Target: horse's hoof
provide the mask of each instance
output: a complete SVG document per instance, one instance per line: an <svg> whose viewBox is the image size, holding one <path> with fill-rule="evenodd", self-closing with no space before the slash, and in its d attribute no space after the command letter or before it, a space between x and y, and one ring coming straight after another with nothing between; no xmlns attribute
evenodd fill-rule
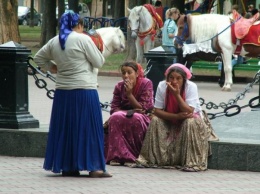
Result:
<svg viewBox="0 0 260 194"><path fill-rule="evenodd" d="M226 86L222 87L222 89L220 90L230 92L231 90L231 88L225 87Z"/></svg>

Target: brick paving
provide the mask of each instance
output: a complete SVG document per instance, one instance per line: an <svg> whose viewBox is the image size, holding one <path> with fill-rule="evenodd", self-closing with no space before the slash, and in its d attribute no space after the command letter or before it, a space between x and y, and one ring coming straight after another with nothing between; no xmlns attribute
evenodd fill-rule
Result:
<svg viewBox="0 0 260 194"><path fill-rule="evenodd" d="M228 194L237 193L260 193L260 174L256 172L236 171L210 170L203 172L192 173L184 172L174 169L165 169L131 168L124 166L107 166L107 168L114 176L111 178L89 178L87 172L83 172L80 177L63 177L59 174L54 174L42 169L43 158L28 158L0 156L0 171L1 175L0 180L0 193L20 193L30 193L34 194L39 193L53 194L58 193L80 193L103 194L134 194L138 193L143 194L168 193L183 194L210 193Z"/></svg>
<svg viewBox="0 0 260 194"><path fill-rule="evenodd" d="M107 166L108 171L115 175L111 178L93 179L88 177L86 172L82 172L80 177L65 177L46 171L42 169L43 162L44 158L9 157L7 156L0 156L0 193L15 194L32 193L32 194L43 193L49 194L72 193L110 194L134 194L138 193L143 194L167 193L196 194L205 193L218 194L227 194L238 193L243 194L260 193L260 172L217 170L210 170L203 172L192 173L184 172L174 169L163 169L131 168L123 166ZM38 89L35 85L32 77L29 77L29 112L37 119L39 119L41 126L48 126L52 101L46 97L46 91ZM234 84L231 92L221 92L219 86L215 83L198 83L200 93L202 97L207 98L207 101L212 101L216 103L225 102L231 98L235 98L235 95L243 89L245 85L241 84ZM100 101L104 102L109 101L112 97L112 93L115 83L120 80L120 77L105 77L99 76L99 87ZM247 99L256 96L258 92L257 86L248 95ZM103 111L104 120L108 117L108 113ZM54 84L48 81L48 87L53 88ZM246 112L251 110L244 109ZM240 102L243 104L246 100Z"/></svg>

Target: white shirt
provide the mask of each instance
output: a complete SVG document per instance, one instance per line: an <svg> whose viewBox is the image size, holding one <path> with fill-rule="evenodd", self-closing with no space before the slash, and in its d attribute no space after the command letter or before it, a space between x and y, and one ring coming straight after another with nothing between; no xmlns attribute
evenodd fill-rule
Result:
<svg viewBox="0 0 260 194"><path fill-rule="evenodd" d="M56 36L53 38L36 53L34 60L38 66L42 67L46 70L53 60L57 66L56 87L58 89L63 89L67 90L76 89L96 89L97 85L97 74L92 70L95 68L101 68L105 61L104 58L93 42L90 37L82 33L78 33L73 30L69 35L66 41L65 46L65 50L62 50L59 41L59 36Z"/></svg>
<svg viewBox="0 0 260 194"><path fill-rule="evenodd" d="M190 106L194 108L194 113L197 113L202 116L202 110L200 104L198 93L197 85L195 83L188 80L186 81L185 90L185 102ZM155 102L154 107L160 109L165 109L165 102L167 85L165 80L163 81L161 81L158 85L155 98Z"/></svg>

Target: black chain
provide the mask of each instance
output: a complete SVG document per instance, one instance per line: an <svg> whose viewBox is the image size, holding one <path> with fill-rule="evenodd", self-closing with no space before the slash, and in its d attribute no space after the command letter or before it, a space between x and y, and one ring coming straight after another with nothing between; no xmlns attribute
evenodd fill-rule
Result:
<svg viewBox="0 0 260 194"><path fill-rule="evenodd" d="M246 95L246 93L249 93L252 89L254 84L259 83L260 85L260 70L259 70L254 77L252 82L248 84L247 85L244 90L244 91L237 94L235 99L231 99L226 103L222 102L218 105L212 102L208 102L207 104L203 98L198 99L200 100L200 104L201 106L205 105L207 110L208 108L209 110L213 109L217 109L221 108L225 110L224 111L216 113L208 113L209 119L214 119L218 117L225 116L230 117L238 114L242 111L240 110L247 107L254 108L256 108L260 106L259 101L260 103L260 96L257 96L249 100L248 104L243 106L241 106L237 105L237 102L244 99ZM258 99L258 102L254 102L257 101Z"/></svg>
<svg viewBox="0 0 260 194"><path fill-rule="evenodd" d="M39 67L35 64L30 64L34 62L33 59L34 58L28 57L28 62L27 60L28 66L28 74L34 77L36 86L41 89L44 89L48 92L46 93L49 98L52 99L54 98L54 94L55 90L53 89L49 90L47 87L47 84L45 80L43 79L39 79L37 75L37 73L46 78L48 78L54 82L56 82L56 78L48 71L47 70L46 74L41 71ZM110 112L110 105L112 105L108 102L100 103L101 108L103 111Z"/></svg>
<svg viewBox="0 0 260 194"><path fill-rule="evenodd" d="M251 83L247 84L243 92L237 94L235 99L231 99L226 103L222 102L218 105L212 102L210 102L206 103L204 99L200 97L200 104L201 106L205 105L207 109L211 110L212 109L216 109L220 108L224 109L224 111L216 113L208 113L209 119L213 119L221 116L225 116L230 117L239 114L243 108L249 107L254 108L259 107L259 103L253 103L257 100L260 102L260 96L257 96L253 98L249 101L248 105L241 106L237 105L237 101L239 100L243 100L245 97L246 93L250 92L252 89L254 84L259 83L260 83L260 69L256 74ZM53 99L55 90L51 89L50 91L47 87L47 84L45 80L41 79L38 78L37 73L38 73L42 76L50 79L54 82L56 82L56 78L48 71L44 74L37 65L32 65L31 62L33 62L33 58L29 57L28 58L28 67L30 71L28 69L28 74L33 76L35 80L35 84L36 84L38 88L42 89L44 88L47 92L47 96L51 99ZM109 102L101 103L100 101L100 105L103 111L110 112L110 109L111 105ZM147 73L146 71L146 75L150 70L149 68Z"/></svg>
<svg viewBox="0 0 260 194"><path fill-rule="evenodd" d="M30 64L33 62L33 58L32 57L28 57L28 62L27 60L28 66L28 74L34 77L36 86L41 89L44 89L48 92L46 93L49 98L52 99L54 98L54 94L55 90L53 89L49 90L47 87L47 84L45 80L43 79L39 79L37 75L37 73L44 77L48 78L55 82L56 82L56 78L48 71L47 70L46 74L42 72L38 66L34 64L35 65Z"/></svg>

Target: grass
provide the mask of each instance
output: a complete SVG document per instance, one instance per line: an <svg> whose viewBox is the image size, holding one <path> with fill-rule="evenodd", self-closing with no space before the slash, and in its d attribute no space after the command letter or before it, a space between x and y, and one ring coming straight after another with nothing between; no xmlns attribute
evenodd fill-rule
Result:
<svg viewBox="0 0 260 194"><path fill-rule="evenodd" d="M109 56L105 59L105 63L101 69L99 70L104 71L117 71L119 70L119 66L125 61L126 56L126 52L121 53L113 54Z"/></svg>
<svg viewBox="0 0 260 194"><path fill-rule="evenodd" d="M40 49L39 45L41 33L41 27L36 26L34 27L24 26L20 25L19 28L22 44L32 51L32 56L34 56L36 52ZM126 52L122 52L124 53L113 54L106 58L106 62L100 70L101 71L114 71L118 72L118 68L120 64L122 64L125 60L126 56ZM219 76L220 74L218 70L216 69L198 69L194 68L193 71L194 75L206 75ZM239 77L254 77L255 73L257 72L243 71L237 71L236 70L235 75ZM259 61L256 59L251 59L251 63L255 63ZM142 64L145 69L146 64ZM209 62L204 62L207 63Z"/></svg>
<svg viewBox="0 0 260 194"><path fill-rule="evenodd" d="M19 25L19 30L21 38L25 40L40 40L41 32L41 27L36 26L32 27L27 26Z"/></svg>

